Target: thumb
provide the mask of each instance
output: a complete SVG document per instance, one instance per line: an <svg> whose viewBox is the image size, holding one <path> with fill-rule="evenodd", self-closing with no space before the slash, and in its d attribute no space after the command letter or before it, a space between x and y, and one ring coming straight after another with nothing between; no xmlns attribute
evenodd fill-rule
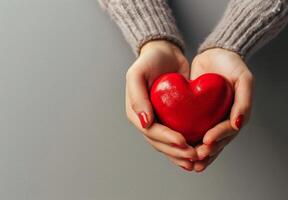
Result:
<svg viewBox="0 0 288 200"><path fill-rule="evenodd" d="M253 78L252 74L248 71L241 75L235 85L235 91L234 104L233 104L230 116L231 125L234 129L239 131L245 122L247 122L249 118L251 110L252 103L253 87Z"/></svg>
<svg viewBox="0 0 288 200"><path fill-rule="evenodd" d="M140 74L136 72L129 72L129 69L126 76L126 82L128 98L129 98L130 105L129 105L138 117L142 128L148 128L152 124L154 119L153 110L149 97L148 88L148 86L144 76L144 74Z"/></svg>

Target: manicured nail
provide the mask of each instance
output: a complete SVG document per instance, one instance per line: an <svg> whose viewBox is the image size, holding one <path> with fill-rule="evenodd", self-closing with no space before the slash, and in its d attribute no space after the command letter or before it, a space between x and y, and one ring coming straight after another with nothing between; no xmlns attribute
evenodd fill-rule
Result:
<svg viewBox="0 0 288 200"><path fill-rule="evenodd" d="M171 143L171 146L174 147L178 148L185 149L188 147L186 144L183 144L179 145L181 144Z"/></svg>
<svg viewBox="0 0 288 200"><path fill-rule="evenodd" d="M244 115L242 114L238 116L235 122L236 127L240 130L243 124Z"/></svg>
<svg viewBox="0 0 288 200"><path fill-rule="evenodd" d="M180 165L181 168L187 171L192 171L192 169L189 169L185 167L181 166Z"/></svg>
<svg viewBox="0 0 288 200"><path fill-rule="evenodd" d="M145 112L142 112L138 113L138 116L140 121L143 128L147 128L148 126L148 118L146 113Z"/></svg>

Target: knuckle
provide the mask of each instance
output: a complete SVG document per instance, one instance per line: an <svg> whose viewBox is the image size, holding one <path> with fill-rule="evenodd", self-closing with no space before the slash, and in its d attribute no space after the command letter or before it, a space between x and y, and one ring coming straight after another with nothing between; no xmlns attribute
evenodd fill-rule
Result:
<svg viewBox="0 0 288 200"><path fill-rule="evenodd" d="M164 126L160 126L158 130L157 128L157 133L161 135L165 135L163 136L167 135L170 135L170 131Z"/></svg>
<svg viewBox="0 0 288 200"><path fill-rule="evenodd" d="M217 135L215 136L221 135L226 132L229 127L229 125L228 123L230 122L226 123L228 124L228 125L227 125L223 123L219 124L217 130L215 130L217 129L213 130L213 134Z"/></svg>
<svg viewBox="0 0 288 200"><path fill-rule="evenodd" d="M136 111L138 106L138 104L134 101L132 99L130 105L133 111Z"/></svg>
<svg viewBox="0 0 288 200"><path fill-rule="evenodd" d="M170 131L164 128L162 128L159 130L159 134L165 136L170 135Z"/></svg>
<svg viewBox="0 0 288 200"><path fill-rule="evenodd" d="M129 115L127 115L127 118L128 122L133 123L133 121Z"/></svg>
<svg viewBox="0 0 288 200"><path fill-rule="evenodd" d="M254 82L254 78L253 74L249 71L245 74L247 75L245 76L248 81L252 83Z"/></svg>
<svg viewBox="0 0 288 200"><path fill-rule="evenodd" d="M155 133L154 135L153 130L152 132L150 128L150 130L144 129L141 127L140 129L144 136L153 140L154 138L155 140Z"/></svg>
<svg viewBox="0 0 288 200"><path fill-rule="evenodd" d="M176 143L181 144L186 144L186 140L182 137L178 135L174 134L172 134L176 136L174 138L176 139L174 139Z"/></svg>
<svg viewBox="0 0 288 200"><path fill-rule="evenodd" d="M128 82L129 81L131 76L133 76L134 72L133 68L131 67L127 70L126 74L125 78L126 76L126 81Z"/></svg>
<svg viewBox="0 0 288 200"><path fill-rule="evenodd" d="M169 132L168 128L164 126L160 126L159 128L159 132L163 133L164 134L169 134Z"/></svg>
<svg viewBox="0 0 288 200"><path fill-rule="evenodd" d="M131 78L142 76L145 71L144 71L139 67L136 65L134 65L130 67L126 72L126 81L129 82L130 80L134 80Z"/></svg>
<svg viewBox="0 0 288 200"><path fill-rule="evenodd" d="M161 127L161 130L160 128L159 133L164 135L165 136L170 136L172 137L168 137L170 141L176 144L181 144L179 145L186 143L185 139L176 134L174 133L176 132L174 132L169 129L165 127Z"/></svg>
<svg viewBox="0 0 288 200"><path fill-rule="evenodd" d="M189 159L194 158L195 154L194 152L190 151L185 151L182 153L182 157L187 158Z"/></svg>
<svg viewBox="0 0 288 200"><path fill-rule="evenodd" d="M129 122L132 122L132 119L131 114L127 109L126 112L126 116Z"/></svg>

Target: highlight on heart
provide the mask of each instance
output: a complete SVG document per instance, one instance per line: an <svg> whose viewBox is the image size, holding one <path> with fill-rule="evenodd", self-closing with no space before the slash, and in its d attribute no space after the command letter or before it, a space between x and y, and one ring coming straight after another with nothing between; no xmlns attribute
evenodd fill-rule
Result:
<svg viewBox="0 0 288 200"><path fill-rule="evenodd" d="M234 93L232 87L226 79L220 75L213 73L207 73L202 75L196 79L188 81L180 73L168 73L162 75L154 82L150 91L150 96L153 107L157 117L162 124L182 134L190 145L194 145L200 142L207 131L225 119L231 111L232 102Z"/></svg>

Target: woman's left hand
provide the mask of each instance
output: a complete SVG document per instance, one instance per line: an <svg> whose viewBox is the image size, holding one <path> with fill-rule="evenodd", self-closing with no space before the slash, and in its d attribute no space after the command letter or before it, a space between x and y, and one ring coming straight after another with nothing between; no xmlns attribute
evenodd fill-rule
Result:
<svg viewBox="0 0 288 200"><path fill-rule="evenodd" d="M194 79L205 73L216 73L221 75L227 79L233 87L235 92L234 101L229 119L220 123L208 131L205 135L201 144L196 147L196 151L198 155L199 160L194 162L194 169L197 173L203 171L208 165L212 163L223 149L237 134L243 125L248 121L250 114L252 102L253 84L253 76L243 60L237 53L219 48L216 48L207 50L195 57L192 63L191 74L191 79Z"/></svg>

